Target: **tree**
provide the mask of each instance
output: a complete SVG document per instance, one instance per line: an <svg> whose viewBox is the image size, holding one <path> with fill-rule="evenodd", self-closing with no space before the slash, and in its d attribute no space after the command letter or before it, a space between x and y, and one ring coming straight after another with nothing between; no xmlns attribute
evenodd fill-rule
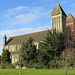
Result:
<svg viewBox="0 0 75 75"><path fill-rule="evenodd" d="M56 61L54 61L56 64L57 60L57 58L60 54L61 52L64 48L64 39L62 38L63 36L64 35L60 33L60 34L55 31L57 30L53 30L53 32L48 31L48 33L44 41L39 43L41 44L38 46L40 46L39 49L39 58L41 59L38 59L40 63L41 63L48 67L50 65L47 63L50 63L50 61L53 62L53 61L52 60L56 60ZM63 41L62 42L62 40L63 40Z"/></svg>
<svg viewBox="0 0 75 75"><path fill-rule="evenodd" d="M21 52L22 64L27 67L32 67L33 62L35 62L36 50L35 44L34 46L33 43L33 39L30 37L27 42L22 44L21 48Z"/></svg>
<svg viewBox="0 0 75 75"><path fill-rule="evenodd" d="M8 50L4 50L1 56L1 61L5 63L10 63L11 61L10 56L10 52Z"/></svg>
<svg viewBox="0 0 75 75"><path fill-rule="evenodd" d="M65 75L67 75L67 71L69 67L74 68L75 58L75 46L73 41L72 40L72 34L71 36L72 32L71 33L70 29L69 25L66 29L66 31L65 35L66 33L65 38L65 48L62 52L60 56L63 68L64 66L65 68Z"/></svg>
<svg viewBox="0 0 75 75"><path fill-rule="evenodd" d="M75 59L75 46L73 41L72 40L72 35L70 34L72 34L70 30L70 29L67 28L66 35L65 39L66 38L65 44L65 48L63 52L62 51L62 56L61 56L64 62L65 63L67 63L63 66L70 67L68 66L72 64L68 64L74 61ZM72 67L72 66L71 65L71 67Z"/></svg>

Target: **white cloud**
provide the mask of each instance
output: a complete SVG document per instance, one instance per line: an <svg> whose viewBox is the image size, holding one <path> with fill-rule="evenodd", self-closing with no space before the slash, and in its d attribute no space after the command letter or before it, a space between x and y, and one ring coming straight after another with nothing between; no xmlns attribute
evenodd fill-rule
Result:
<svg viewBox="0 0 75 75"><path fill-rule="evenodd" d="M6 23L8 24L6 25L10 25L10 23L13 25L17 24L22 25L20 24L25 24L33 22L36 20L38 20L43 17L48 17L50 13L50 10L48 10L43 7L29 7L22 6L18 7L8 10L7 11L5 14L2 15L8 19Z"/></svg>
<svg viewBox="0 0 75 75"><path fill-rule="evenodd" d="M13 20L13 24L24 24L29 23L37 19L38 18L40 18L36 15L34 14L23 14L21 15L15 16Z"/></svg>
<svg viewBox="0 0 75 75"><path fill-rule="evenodd" d="M22 13L26 11L29 11L29 7L22 6L18 6L20 7L13 8L9 10L6 11L3 15L3 16L8 17L14 16Z"/></svg>
<svg viewBox="0 0 75 75"><path fill-rule="evenodd" d="M6 30L0 31L0 36L3 36L5 34L8 36L12 36L24 34L35 32L39 31L46 30L49 28L50 30L51 26L44 26L44 27L32 28L24 28L11 30Z"/></svg>
<svg viewBox="0 0 75 75"><path fill-rule="evenodd" d="M29 10L29 7L19 6L21 7L17 7L10 10L8 11L14 11L14 10L18 11L19 9L19 11L23 9L27 10L25 11Z"/></svg>

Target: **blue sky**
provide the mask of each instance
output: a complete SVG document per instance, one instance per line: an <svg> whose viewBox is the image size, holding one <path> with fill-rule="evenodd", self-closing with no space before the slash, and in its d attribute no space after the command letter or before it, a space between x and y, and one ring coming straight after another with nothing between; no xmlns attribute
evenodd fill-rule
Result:
<svg viewBox="0 0 75 75"><path fill-rule="evenodd" d="M10 36L22 35L23 34L30 33L38 31L46 30L47 29L51 29L51 19L50 15L52 11L58 2L59 2L59 3L62 7L68 16L68 13L71 12L74 17L75 15L75 0L0 0L0 54L2 53L2 49L3 39L4 34L8 35L7 36L8 39Z"/></svg>

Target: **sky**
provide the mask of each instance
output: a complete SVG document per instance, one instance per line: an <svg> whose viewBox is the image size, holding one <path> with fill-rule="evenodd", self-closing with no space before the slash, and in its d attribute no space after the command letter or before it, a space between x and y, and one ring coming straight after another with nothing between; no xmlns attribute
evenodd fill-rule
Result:
<svg viewBox="0 0 75 75"><path fill-rule="evenodd" d="M5 33L7 37L7 39L12 36L15 36L25 34L34 32L41 31L45 30L53 28L52 27L51 21L51 17L50 15L57 3L59 3L67 15L69 14L69 11L74 17L75 15L75 0L0 0L0 54L2 53L3 45L3 37Z"/></svg>

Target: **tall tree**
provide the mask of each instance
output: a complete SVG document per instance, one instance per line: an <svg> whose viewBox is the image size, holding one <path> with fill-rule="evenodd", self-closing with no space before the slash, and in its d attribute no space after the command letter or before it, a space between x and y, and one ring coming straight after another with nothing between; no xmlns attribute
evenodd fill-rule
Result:
<svg viewBox="0 0 75 75"><path fill-rule="evenodd" d="M56 30L53 30L53 32L48 31L47 37L45 39L40 46L40 48L42 47L42 49L47 55L50 56L50 54L56 55L55 54L57 55L59 53L61 52L61 50L63 50L64 47L64 38L63 38L63 34L62 33L59 34L59 33L56 33ZM43 47L42 46L43 46Z"/></svg>
<svg viewBox="0 0 75 75"><path fill-rule="evenodd" d="M1 56L1 61L5 63L10 63L11 61L10 56L10 52L8 50L4 50Z"/></svg>
<svg viewBox="0 0 75 75"><path fill-rule="evenodd" d="M58 58L57 57L63 49L64 47L64 39L62 38L63 34L60 34L55 31L57 30L53 30L53 32L49 31L48 32L47 36L43 42L40 42L40 43L39 47L40 45L39 52L39 59L40 57L39 61L43 63L44 65L48 66L48 62L51 62L49 61L53 62L53 61L50 60L54 60ZM56 62L55 60L54 63L55 62ZM63 41L62 42L62 40L63 40Z"/></svg>
<svg viewBox="0 0 75 75"><path fill-rule="evenodd" d="M22 44L21 49L21 54L23 66L24 65L27 67L31 67L29 66L33 64L31 63L35 62L34 59L35 61L36 52L36 48L34 44L33 46L33 39L30 37L27 42Z"/></svg>

